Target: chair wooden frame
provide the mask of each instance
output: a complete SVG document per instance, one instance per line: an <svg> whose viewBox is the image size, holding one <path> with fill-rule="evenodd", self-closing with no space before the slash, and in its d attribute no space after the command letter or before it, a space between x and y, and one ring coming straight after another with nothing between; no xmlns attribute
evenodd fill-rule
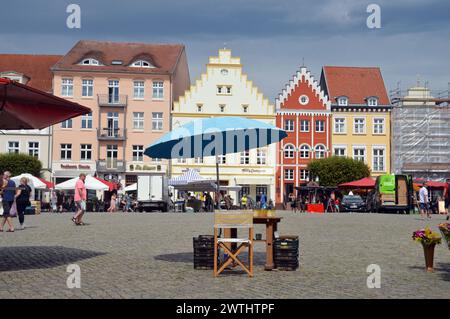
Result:
<svg viewBox="0 0 450 319"><path fill-rule="evenodd" d="M233 263L240 266L248 275L249 277L253 277L253 238L254 234L253 223L253 213L216 213L216 222L214 226L214 276L216 277L221 273L229 266ZM248 229L248 238L243 239L235 238L219 238L219 230L221 230L241 228ZM248 266L243 263L239 258L238 255L243 252L248 247ZM222 249L229 256L219 265L218 258L220 249ZM241 223L236 223L236 216L243 222ZM232 222L226 223L228 218ZM243 214L239 216L235 214Z"/></svg>

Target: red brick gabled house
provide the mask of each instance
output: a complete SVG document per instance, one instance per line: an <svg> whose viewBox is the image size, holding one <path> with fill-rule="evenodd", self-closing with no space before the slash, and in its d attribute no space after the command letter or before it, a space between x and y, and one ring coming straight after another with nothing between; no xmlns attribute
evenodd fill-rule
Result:
<svg viewBox="0 0 450 319"><path fill-rule="evenodd" d="M278 144L276 179L276 203L279 208L286 202L290 193L295 193L295 188L309 181L308 163L313 159L324 158L330 156L331 138L331 103L308 69L302 66L281 92L276 100L276 120L277 126L287 131L288 136Z"/></svg>

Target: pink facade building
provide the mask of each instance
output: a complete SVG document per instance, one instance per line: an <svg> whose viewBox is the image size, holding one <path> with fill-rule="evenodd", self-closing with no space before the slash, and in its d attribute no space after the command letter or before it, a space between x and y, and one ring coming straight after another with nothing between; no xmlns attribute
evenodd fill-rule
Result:
<svg viewBox="0 0 450 319"><path fill-rule="evenodd" d="M52 170L56 183L78 175L81 172L96 174L103 179L119 181L125 186L136 182L138 174L157 172L167 172L169 162L156 158L149 158L143 155L146 146L170 130L171 121L170 116L173 102L190 86L189 73L185 49L183 45L102 42L96 41L80 41L57 63L52 67L53 77L53 90L56 95L92 108L92 114L76 118L54 126L53 131L53 157Z"/></svg>

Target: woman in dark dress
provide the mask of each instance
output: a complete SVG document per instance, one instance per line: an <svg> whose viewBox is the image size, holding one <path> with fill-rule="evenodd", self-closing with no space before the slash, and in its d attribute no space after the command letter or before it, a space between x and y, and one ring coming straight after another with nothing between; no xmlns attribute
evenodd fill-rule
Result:
<svg viewBox="0 0 450 319"><path fill-rule="evenodd" d="M23 176L20 180L20 184L16 192L15 198L16 202L17 212L20 225L21 229L25 228L24 224L24 220L25 216L24 215L26 207L30 206L30 201L31 189L29 185L28 184L28 179L24 177Z"/></svg>

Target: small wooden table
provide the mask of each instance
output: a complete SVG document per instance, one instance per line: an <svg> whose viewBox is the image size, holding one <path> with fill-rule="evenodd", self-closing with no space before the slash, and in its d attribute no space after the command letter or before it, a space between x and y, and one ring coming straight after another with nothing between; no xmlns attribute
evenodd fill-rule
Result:
<svg viewBox="0 0 450 319"><path fill-rule="evenodd" d="M274 263L273 247L274 237L275 230L276 232L278 228L278 223L281 221L282 217L253 217L253 224L266 224L266 240L254 240L254 242L266 242L266 257L265 270L272 270L275 268ZM232 238L237 238L237 228L232 228L230 229L224 229L224 233L225 237Z"/></svg>

